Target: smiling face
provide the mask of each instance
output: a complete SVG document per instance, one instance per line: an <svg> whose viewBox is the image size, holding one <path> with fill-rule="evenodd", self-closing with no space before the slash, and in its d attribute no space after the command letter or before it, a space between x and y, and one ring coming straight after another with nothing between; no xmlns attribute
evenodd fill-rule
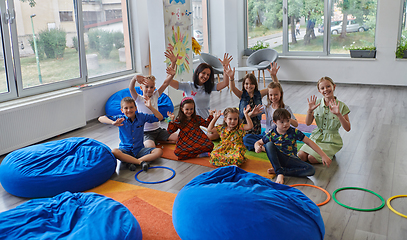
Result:
<svg viewBox="0 0 407 240"><path fill-rule="evenodd" d="M330 81L326 80L323 80L319 82L318 87L318 91L322 94L324 98L329 99L333 98L334 96L334 92L336 85L332 84Z"/></svg>
<svg viewBox="0 0 407 240"><path fill-rule="evenodd" d="M256 87L257 86L253 83L252 82L249 78L246 78L244 82L244 86L243 84L245 90L249 93L253 93Z"/></svg>
<svg viewBox="0 0 407 240"><path fill-rule="evenodd" d="M149 79L148 81L147 79L147 84L143 85L140 86L140 87L143 92L143 96L153 97L151 96L153 95L155 88L155 81Z"/></svg>
<svg viewBox="0 0 407 240"><path fill-rule="evenodd" d="M277 127L277 131L279 134L283 134L286 133L290 126L290 120L288 119L283 119L279 120L273 122L275 123Z"/></svg>
<svg viewBox="0 0 407 240"><path fill-rule="evenodd" d="M229 129L229 130L233 129L238 125L239 121L239 113L228 113L225 117L224 115L224 120Z"/></svg>
<svg viewBox="0 0 407 240"><path fill-rule="evenodd" d="M189 119L190 119L194 112L195 108L195 107L194 103L186 103L186 105L185 103L181 109L183 113L184 113L188 120Z"/></svg>
<svg viewBox="0 0 407 240"><path fill-rule="evenodd" d="M129 118L134 119L135 115L136 110L137 112L137 108L134 103L135 102L123 102L121 107L121 111L125 116Z"/></svg>
<svg viewBox="0 0 407 240"><path fill-rule="evenodd" d="M279 103L279 102L281 98L281 93L279 89L277 88L268 88L268 97L271 103Z"/></svg>
<svg viewBox="0 0 407 240"><path fill-rule="evenodd" d="M199 85L203 85L205 82L209 80L211 74L211 70L209 68L205 68L204 70L200 72L198 76L199 84Z"/></svg>

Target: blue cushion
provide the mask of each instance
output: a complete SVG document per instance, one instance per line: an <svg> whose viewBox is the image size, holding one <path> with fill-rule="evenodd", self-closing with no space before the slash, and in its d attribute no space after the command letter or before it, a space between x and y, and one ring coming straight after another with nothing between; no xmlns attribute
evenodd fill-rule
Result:
<svg viewBox="0 0 407 240"><path fill-rule="evenodd" d="M75 193L65 192L52 198L36 199L27 202L5 212L0 213L0 239L74 239L115 239L119 240L128 239L142 240L142 234L140 226L136 219L128 209L120 203L110 198L94 193Z"/></svg>
<svg viewBox="0 0 407 240"><path fill-rule="evenodd" d="M181 239L291 239L323 239L325 231L319 208L307 197L300 191L285 185L275 183L268 179L233 166L219 168L213 171L201 174L193 179L178 193L173 206L173 223L176 230Z"/></svg>
<svg viewBox="0 0 407 240"><path fill-rule="evenodd" d="M111 116L120 115L122 114L120 108L121 110L120 104L121 100L125 97L131 97L130 91L128 88L119 91L113 94L107 101L105 105L105 109L106 115ZM162 93L158 99L158 110L163 116L164 118L168 117L167 112L174 112L174 106L169 96L164 93ZM141 89L139 88L141 87L136 87L136 92L141 95L143 94Z"/></svg>
<svg viewBox="0 0 407 240"><path fill-rule="evenodd" d="M88 190L101 184L108 180L115 171L117 161L109 147L95 140L87 138L69 138L61 140L31 146L17 150L7 155L0 165L0 181L4 189L11 194L21 197L35 198L40 197L51 197L63 192L68 191L75 192Z"/></svg>

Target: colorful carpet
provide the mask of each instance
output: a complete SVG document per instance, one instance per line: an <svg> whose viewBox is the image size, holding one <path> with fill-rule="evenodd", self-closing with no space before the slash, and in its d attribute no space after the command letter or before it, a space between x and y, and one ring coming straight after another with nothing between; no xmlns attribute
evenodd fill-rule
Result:
<svg viewBox="0 0 407 240"><path fill-rule="evenodd" d="M265 152L260 153L256 153L251 151L247 151L245 155L248 160L240 167L246 171L251 172L267 178L275 177L267 173L267 169L271 167L271 165ZM297 119L299 123L298 129L305 133L308 137L315 127L316 127L315 122L312 125L308 126L305 123L305 119L306 115L302 114L294 114ZM171 160L180 161L174 153L175 148L175 144L164 144L159 145L163 148L163 153L162 157ZM205 157L203 158L193 158L186 160L181 161L214 168L217 168L209 163L209 157ZM261 124L262 122L262 128L265 128L265 116L263 113ZM302 142L297 142L297 148L299 149L303 144ZM218 141L214 141L215 145L219 143Z"/></svg>
<svg viewBox="0 0 407 240"><path fill-rule="evenodd" d="M165 240L180 239L175 230L172 223L172 207L176 194L146 188L130 184L109 180L107 182L86 192L94 192L111 198L121 203L129 209L134 216L135 216L141 227L143 235L143 240Z"/></svg>

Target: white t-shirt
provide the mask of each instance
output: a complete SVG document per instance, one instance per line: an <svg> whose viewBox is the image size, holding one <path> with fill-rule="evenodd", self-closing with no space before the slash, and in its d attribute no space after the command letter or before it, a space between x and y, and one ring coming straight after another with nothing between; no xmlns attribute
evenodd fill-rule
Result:
<svg viewBox="0 0 407 240"><path fill-rule="evenodd" d="M135 100L137 107L137 111L143 113L149 114L153 114L153 112L148 108L146 106L144 102L144 99L142 95L138 94L138 96L136 100ZM158 129L160 126L160 122L148 123L147 121L144 126L144 131L152 131ZM158 103L159 93L157 89L153 94L151 98L151 106L158 110Z"/></svg>
<svg viewBox="0 0 407 240"><path fill-rule="evenodd" d="M185 82L181 83L180 81L178 89L184 91L187 98L188 97L192 97L195 102L196 110L196 114L200 116L205 119L209 118L210 100L210 94L206 93L203 85L196 88L195 87L193 82ZM216 91L217 87L217 84L214 84L212 91Z"/></svg>
<svg viewBox="0 0 407 240"><path fill-rule="evenodd" d="M271 103L269 106L265 108L266 122L266 133L272 129L275 125L275 123L273 121L273 116L275 109L272 108ZM288 105L284 105L286 106L284 107L289 113L290 111L291 117L292 119L296 120L296 119L292 111Z"/></svg>

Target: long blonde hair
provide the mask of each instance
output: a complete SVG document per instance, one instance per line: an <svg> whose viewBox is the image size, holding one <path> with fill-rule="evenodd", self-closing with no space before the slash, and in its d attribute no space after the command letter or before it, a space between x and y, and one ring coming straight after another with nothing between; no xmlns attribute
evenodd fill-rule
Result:
<svg viewBox="0 0 407 240"><path fill-rule="evenodd" d="M335 85L335 84L333 80L329 77L325 76L326 77L322 77L322 78L318 80L317 84L317 88L319 91L319 85L322 81L326 80L330 82L334 87Z"/></svg>
<svg viewBox="0 0 407 240"><path fill-rule="evenodd" d="M270 89L278 88L278 89L280 92L281 97L280 95L279 106L277 107L281 108L284 108L285 106L284 102L283 101L283 90L280 84L281 83L271 82L268 86L267 88ZM268 101L267 107L269 107L272 103L269 97L269 95L267 92L267 103Z"/></svg>

